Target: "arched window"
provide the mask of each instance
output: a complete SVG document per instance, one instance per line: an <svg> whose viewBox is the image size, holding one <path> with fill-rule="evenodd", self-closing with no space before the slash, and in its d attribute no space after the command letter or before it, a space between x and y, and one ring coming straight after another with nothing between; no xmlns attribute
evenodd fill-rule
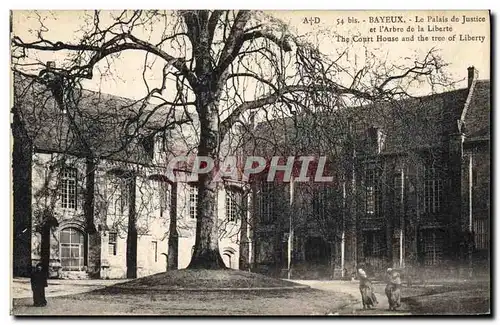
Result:
<svg viewBox="0 0 500 325"><path fill-rule="evenodd" d="M227 252L224 252L223 257L224 262L228 268L232 268L232 254Z"/></svg>
<svg viewBox="0 0 500 325"><path fill-rule="evenodd" d="M60 254L61 264L62 270L71 271L79 271L83 270L84 264L85 249L85 245L84 234L76 228L66 228L61 230L60 235Z"/></svg>

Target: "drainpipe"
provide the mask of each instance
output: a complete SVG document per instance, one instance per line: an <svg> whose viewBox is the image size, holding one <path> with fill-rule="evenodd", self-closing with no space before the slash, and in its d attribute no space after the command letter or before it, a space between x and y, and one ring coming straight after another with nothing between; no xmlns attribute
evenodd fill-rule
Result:
<svg viewBox="0 0 500 325"><path fill-rule="evenodd" d="M469 277L472 277L473 271L473 263L471 242L473 239L472 235L473 233L473 207L472 202L473 198L472 193L473 195L473 173L472 168L473 158L472 151L469 155L469 164L468 168L469 178L469 214L469 223L468 227L470 239L467 244L468 248L469 270Z"/></svg>
<svg viewBox="0 0 500 325"><path fill-rule="evenodd" d="M343 195L343 199L342 224L341 245L341 278L345 278L345 271L344 273L345 265L345 219L346 199L346 187L345 180L342 185Z"/></svg>
<svg viewBox="0 0 500 325"><path fill-rule="evenodd" d="M400 268L404 268L404 231L405 227L404 222L404 210L405 212L404 203L404 194L405 192L404 187L405 183L404 181L405 177L404 173L404 169L401 169L401 183L400 204L400 245L399 249L400 255L399 257L400 261Z"/></svg>
<svg viewBox="0 0 500 325"><path fill-rule="evenodd" d="M288 279L292 278L291 277L291 264L292 256L293 234L292 217L294 193L294 178L295 177L291 176L290 181L290 201L289 222L289 226L288 247Z"/></svg>

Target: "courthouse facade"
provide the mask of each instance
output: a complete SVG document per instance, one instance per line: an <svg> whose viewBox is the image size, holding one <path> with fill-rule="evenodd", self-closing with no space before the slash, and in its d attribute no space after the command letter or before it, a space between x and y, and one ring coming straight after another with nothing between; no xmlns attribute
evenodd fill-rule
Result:
<svg viewBox="0 0 500 325"><path fill-rule="evenodd" d="M453 272L463 266L488 269L490 255L490 81L477 79L477 70L468 68L468 88L426 96L350 109L348 136L351 140L329 156L328 170L335 181L329 183L269 182L255 180L248 185L236 182L219 190L220 251L226 266L282 276L284 270L292 269L292 277L347 277L362 262L374 274L388 267L412 268L416 272ZM14 275L24 275L46 255L49 260L51 277L84 277L117 278L140 276L166 271L169 267L184 268L189 264L195 239L197 195L195 185L187 180L173 183L168 180L166 166L170 156L161 140L146 133L122 134L123 126L129 120L131 128L141 121L141 106L133 100L82 90L78 94L79 116L74 113L51 83L43 84L17 74L14 79L13 136L13 207ZM144 127L150 131L160 127L152 118ZM187 177L187 171L178 170L180 178ZM265 134L265 129L256 127L253 132ZM124 113L123 107L128 107L132 113ZM318 154L304 150L301 154Z"/></svg>

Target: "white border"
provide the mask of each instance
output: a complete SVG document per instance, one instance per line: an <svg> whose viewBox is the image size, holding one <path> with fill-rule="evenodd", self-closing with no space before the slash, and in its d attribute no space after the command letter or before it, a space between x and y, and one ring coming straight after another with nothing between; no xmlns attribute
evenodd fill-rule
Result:
<svg viewBox="0 0 500 325"><path fill-rule="evenodd" d="M2 124L0 140L2 173L1 192L2 207L6 210L10 205L11 190L10 185L10 86L8 64L10 58L8 25L9 27L9 9L87 9L156 8L161 7L171 9L213 8L222 9L235 9L239 8L252 9L269 9L301 10L306 9L337 10L358 9L362 10L375 9L399 9L403 10L424 9L491 9L498 23L499 6L497 1L478 0L462 2L452 1L418 0L410 3L401 1L390 0L380 1L338 1L310 0L304 1L290 0L279 2L264 0L241 1L227 0L219 0L207 2L187 0L173 2L144 0L140 1L122 0L112 5L95 0L88 0L84 2L54 1L17 0L10 3L6 1L1 4L0 25L4 30L1 44L5 44L5 50L1 52L2 60L5 64L0 65L2 86L3 112L0 120ZM11 240L10 235L10 212L3 215L3 222L0 228L4 232L0 235L3 240L1 261L10 261ZM14 323L14 318L10 315L10 296L6 293L10 290L5 289L1 295L2 317L1 324ZM290 322L292 319L250 319L242 320L235 318L228 321L263 322ZM4 284L10 276L11 266L4 263L1 269ZM493 110L498 107L498 83L495 81ZM460 319L420 319L427 323L456 321ZM103 319L92 319L92 323L124 321L122 319L107 320ZM171 319L161 319L162 322L184 322L187 320ZM500 221L496 221L495 225L494 234L498 234ZM347 321L344 319L335 319L323 319L329 322ZM499 33L494 33L493 43L498 43ZM494 252L499 253L498 240L494 240L496 246ZM142 319L131 319L126 322L142 322ZM494 196L492 202L500 202L498 195ZM498 296L494 296L497 305L495 309L498 313ZM71 321L80 323L86 320L71 319ZM355 322L361 322L365 319L357 318ZM496 77L495 71L491 72L492 77ZM305 319L298 318L292 321L300 321ZM495 211L492 211L492 217L496 217ZM496 61L492 54L491 61ZM498 129L498 122L493 124ZM221 322L220 318L212 321ZM206 321L211 319L202 319L198 321ZM494 181L491 185L498 185ZM492 259L495 263L496 256ZM385 321L384 318L377 321ZM491 274L494 279L495 274ZM493 192L498 194L500 191ZM346 319L350 322L354 321Z"/></svg>

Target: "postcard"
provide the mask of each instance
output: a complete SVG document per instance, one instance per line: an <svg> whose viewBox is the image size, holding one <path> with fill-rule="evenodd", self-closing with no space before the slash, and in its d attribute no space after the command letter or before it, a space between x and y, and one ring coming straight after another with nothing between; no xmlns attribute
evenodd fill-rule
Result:
<svg viewBox="0 0 500 325"><path fill-rule="evenodd" d="M296 315L337 316L491 315L491 178L490 11L335 11L113 10L58 11L11 11L10 41L11 147L11 314L15 316L53 316L124 315L189 316L200 315L241 316Z"/></svg>

